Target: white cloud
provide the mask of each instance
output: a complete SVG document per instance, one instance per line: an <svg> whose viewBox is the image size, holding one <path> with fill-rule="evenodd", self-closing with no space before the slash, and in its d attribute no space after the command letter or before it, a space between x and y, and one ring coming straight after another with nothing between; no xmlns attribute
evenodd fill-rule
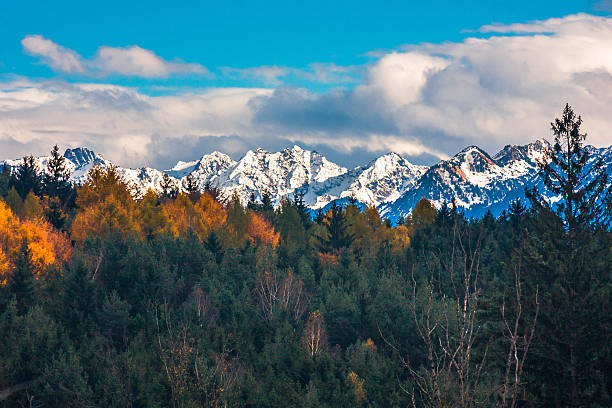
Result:
<svg viewBox="0 0 612 408"><path fill-rule="evenodd" d="M179 62L180 61L165 61L150 51L137 46L132 46L123 48L102 46L98 49L96 57L91 64L94 70L98 70L104 73L147 77L151 78L158 77L167 77L172 74L208 74L208 70L199 64Z"/></svg>
<svg viewBox="0 0 612 408"><path fill-rule="evenodd" d="M61 82L35 82L21 80L0 84L0 148L3 158L47 151L55 142L62 146L88 146L123 165L160 164L155 162L160 154L168 156L168 152L152 151L153 140L165 139L166 147L176 143L176 152L188 153L180 147L184 137L224 136L247 133L252 112L247 102L255 96L269 93L264 89L212 89L178 95L151 97L125 87L96 84L69 84ZM30 150L33 146L39 146L36 151ZM201 152L188 152L196 156Z"/></svg>
<svg viewBox="0 0 612 408"><path fill-rule="evenodd" d="M566 17L520 24L483 26L480 31L488 35L484 38L468 38L460 42L411 45L397 51L381 54L373 63L360 67L341 67L331 64L313 65L298 73L283 67L262 67L248 71L228 71L228 75L260 76L264 82L280 82L290 76L321 81L331 77L337 83L354 77L355 73L364 72L363 81L351 89L333 89L322 94L288 86L275 89L231 88L199 90L155 97L117 86L20 81L0 82L0 151L26 153L39 142L46 150L55 142L67 145L88 144L124 164L157 163L161 154L168 159L188 159L216 148L236 147L235 152L258 145L275 149L289 140L316 147L325 153L350 152L353 158L390 150L411 156L445 157L470 144L476 144L493 153L508 143L527 143L541 137L551 137L550 124L568 101L583 118L589 144L608 145L612 142L612 18L580 14ZM171 72L158 64L155 55L144 50L131 48L118 51L134 53L127 57L112 57L104 69L120 71L123 64L134 66L132 59L138 59L139 69L156 76ZM62 67L62 56L74 54L43 41L39 54Z"/></svg>
<svg viewBox="0 0 612 408"><path fill-rule="evenodd" d="M133 76L151 78L165 78L171 75L209 75L210 73L206 68L199 64L179 61L167 61L161 58L151 51L138 46L120 47L113 47L103 46L98 49L96 55L91 59L85 59L74 51L59 45L39 35L28 35L21 41L25 51L34 56L41 57L43 62L55 70L67 73L91 76L108 76L112 75Z"/></svg>
<svg viewBox="0 0 612 408"><path fill-rule="evenodd" d="M25 50L31 55L41 57L44 63L50 66L52 69L69 73L84 73L85 69L82 62L82 58L78 54L71 50L61 46L39 35L28 35L21 42Z"/></svg>

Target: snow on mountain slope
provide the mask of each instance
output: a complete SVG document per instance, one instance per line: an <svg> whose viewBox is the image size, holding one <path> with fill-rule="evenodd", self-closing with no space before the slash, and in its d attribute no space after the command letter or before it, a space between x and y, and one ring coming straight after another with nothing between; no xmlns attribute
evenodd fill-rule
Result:
<svg viewBox="0 0 612 408"><path fill-rule="evenodd" d="M477 146L470 146L448 159L429 167L415 165L395 153L386 154L365 165L350 170L329 161L319 153L302 149L298 146L278 152L270 152L260 149L249 151L237 162L224 153L216 152L204 155L201 159L189 162L179 162L172 168L166 171L178 187L184 187L187 175L191 173L200 187L210 182L220 188L223 196L230 199L235 192L243 203L247 203L252 193L259 200L264 193L269 193L274 204L278 204L283 197L291 197L296 190L304 191L306 204L314 210L324 208L334 202L346 203L352 196L362 205L375 205L384 217L393 219L410 214L415 204L424 197L433 201L436 206L453 202L463 209L468 217L479 217L489 210L495 215L500 214L517 197L524 198L524 188L537 187L539 191L547 193L539 176L537 162L545 159L551 145L543 139L527 145L508 145L492 157ZM113 164L88 148L66 149L67 168L72 172L71 181L82 184L89 169L99 165L106 166ZM135 169L117 167L118 172L132 185L137 197L150 188L159 191L164 171L146 167ZM591 155L587 165L587 169L601 159L612 179L612 146L601 148L587 146ZM35 158L41 171L45 169L49 156ZM4 161L8 166L14 168L20 165L21 159ZM547 198L552 204L559 199L548 193Z"/></svg>
<svg viewBox="0 0 612 408"><path fill-rule="evenodd" d="M236 192L243 203L247 202L252 193L259 199L264 192L270 194L274 203L278 204L283 197L291 195L295 190L303 187L312 182L323 182L332 177L336 177L347 172L347 169L329 161L317 152L304 150L298 146L294 146L293 148L274 153L259 149L249 151L234 165L216 176L212 181L221 189L225 197L230 197Z"/></svg>
<svg viewBox="0 0 612 408"><path fill-rule="evenodd" d="M308 205L315 209L323 208L331 202L343 198L353 197L363 204L377 206L383 203L394 201L404 192L413 187L422 174L426 171L428 167L414 165L395 153L389 153L374 160L367 165L358 167L339 176L330 178L322 182L311 184L306 191L305 198Z"/></svg>
<svg viewBox="0 0 612 408"><path fill-rule="evenodd" d="M66 159L66 168L70 171L71 175L70 179L72 182L79 183L83 182L88 171L92 168L98 165L106 166L111 164L111 162L106 160L101 156L96 154L89 149L80 147L81 148L67 149L63 155ZM40 156L34 158L40 172L46 171L47 164L51 156ZM14 169L18 168L22 162L22 159L15 159L9 160L0 161L0 164L6 164L9 168Z"/></svg>
<svg viewBox="0 0 612 408"><path fill-rule="evenodd" d="M536 160L544 160L545 151L551 147L546 141L539 140L534 143L522 146L508 145L492 158L487 153L475 146L471 146L463 150L450 159L438 163L427 170L414 188L409 190L394 202L384 206L380 209L383 214L393 218L408 215L419 200L424 197L430 199L438 208L444 203L449 204L454 201L456 205L464 210L468 216L481 216L489 210L496 215L506 208L510 202L518 197L524 197L524 187L540 186L541 181L538 175Z"/></svg>

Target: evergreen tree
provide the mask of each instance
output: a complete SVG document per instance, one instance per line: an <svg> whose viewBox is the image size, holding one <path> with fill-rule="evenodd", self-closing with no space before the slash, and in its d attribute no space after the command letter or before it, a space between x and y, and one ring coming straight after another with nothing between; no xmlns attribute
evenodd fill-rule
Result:
<svg viewBox="0 0 612 408"><path fill-rule="evenodd" d="M250 196L249 194L249 200L247 204L247 208L253 210L257 210L261 207L260 206L257 202L256 197L254 192L251 192Z"/></svg>
<svg viewBox="0 0 612 408"><path fill-rule="evenodd" d="M15 263L15 266L13 274L10 280L9 289L10 293L15 295L19 312L23 314L33 304L34 298L34 268L32 262L31 253L27 239L23 238L19 253Z"/></svg>
<svg viewBox="0 0 612 408"><path fill-rule="evenodd" d="M217 264L220 264L223 258L224 253L222 244L216 232L213 229L209 234L205 242L204 243L204 247L214 255L216 260Z"/></svg>
<svg viewBox="0 0 612 408"><path fill-rule="evenodd" d="M14 185L21 198L25 200L27 194L31 191L38 196L41 192L41 188L42 184L38 166L33 156L25 156L17 170Z"/></svg>
<svg viewBox="0 0 612 408"><path fill-rule="evenodd" d="M528 240L523 251L530 270L527 282L532 292L539 290L541 294L541 317L536 350L537 368L532 368L542 380L529 383L543 404L574 407L589 406L599 400L599 406L608 406L612 401L609 393L601 390L612 383L609 359L601 351L609 350L604 339L610 338L612 325L610 310L611 279L610 234L607 228L595 229L596 226L608 226L610 222L610 209L605 207L611 192L606 186L607 176L599 161L590 170L586 166L589 154L582 144L587 135L580 133L581 118L576 116L570 106L566 105L561 118L551 124L556 139L553 148L547 155L549 162L539 163L542 178L546 187L563 199L555 208L550 207L535 189L527 192L536 216L530 228ZM601 378L599 388L592 383L593 378Z"/></svg>
<svg viewBox="0 0 612 408"><path fill-rule="evenodd" d="M0 197L4 197L8 194L10 187L11 180L11 176L9 167L5 164L4 164L0 173Z"/></svg>
<svg viewBox="0 0 612 408"><path fill-rule="evenodd" d="M294 194L294 198L293 200L295 207L299 213L300 217L302 220L304 228L308 229L311 223L309 210L305 203L304 198L305 193L301 190L295 190Z"/></svg>
<svg viewBox="0 0 612 408"><path fill-rule="evenodd" d="M220 201L222 197L221 193L221 189L216 185L211 182L210 180L206 180L203 191L204 194L209 194L214 200L219 201Z"/></svg>
<svg viewBox="0 0 612 408"><path fill-rule="evenodd" d="M566 230L570 232L582 227L601 225L608 228L612 220L612 186L608 186L608 177L601 158L588 169L586 166L590 156L589 150L583 147L583 142L586 138L586 133L581 133L582 117L576 115L570 105L566 104L561 117L550 124L554 135L554 144L552 149L548 151L546 157L548 161L538 163L543 181L548 190L562 198L556 209L565 226ZM536 192L532 192L531 197L538 201L538 205L546 205Z"/></svg>
<svg viewBox="0 0 612 408"><path fill-rule="evenodd" d="M268 215L274 211L274 209L271 198L270 194L268 192L264 192L262 195L262 200L261 209L264 214L268 214Z"/></svg>
<svg viewBox="0 0 612 408"><path fill-rule="evenodd" d="M161 194L163 198L168 199L175 199L178 194L178 190L176 187L174 182L167 173L164 173L161 181L160 186L162 190Z"/></svg>
<svg viewBox="0 0 612 408"><path fill-rule="evenodd" d="M51 197L59 197L62 201L66 199L70 189L69 179L70 173L66 166L66 160L64 156L59 153L59 149L56 144L51 151L51 157L47 163L47 171L43 179L44 183L44 192Z"/></svg>
<svg viewBox="0 0 612 408"><path fill-rule="evenodd" d="M186 178L185 185L185 189L190 198L191 202L195 204L199 199L201 195L197 182L194 176L193 177L193 173L189 173Z"/></svg>
<svg viewBox="0 0 612 408"><path fill-rule="evenodd" d="M326 230L326 236L320 240L321 245L320 245L322 252L331 252L338 251L351 245L354 239L353 235L349 233L347 223L343 209L334 202L331 207L324 223Z"/></svg>

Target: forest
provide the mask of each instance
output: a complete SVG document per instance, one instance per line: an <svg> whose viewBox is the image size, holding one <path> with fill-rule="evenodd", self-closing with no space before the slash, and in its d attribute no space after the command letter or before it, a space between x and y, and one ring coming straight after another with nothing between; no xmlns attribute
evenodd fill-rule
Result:
<svg viewBox="0 0 612 408"><path fill-rule="evenodd" d="M63 157L55 146L46 169L38 169L32 157L25 157L18 170L0 173L0 402L9 407L612 407L612 198L609 177L600 164L587 171L581 120L568 106L552 125L555 141L547 161L540 163L540 175L548 189L563 199L552 205L536 190L526 191L527 200L517 200L500 216L468 219L450 203L438 209L422 198L410 216L393 224L382 218L374 207L360 208L355 201L312 215L299 192L275 208L266 195L243 206L237 198L224 199L212 183L201 189L190 181L183 192L166 182L162 192L135 192L112 167L92 169L83 185L70 185Z"/></svg>

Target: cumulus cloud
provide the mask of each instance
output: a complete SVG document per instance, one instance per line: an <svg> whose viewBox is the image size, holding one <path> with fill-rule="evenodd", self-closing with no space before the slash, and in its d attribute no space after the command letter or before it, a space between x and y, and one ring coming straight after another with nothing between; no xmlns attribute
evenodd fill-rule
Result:
<svg viewBox="0 0 612 408"><path fill-rule="evenodd" d="M61 46L39 35L28 35L21 42L24 50L31 55L41 57L43 62L55 70L70 73L83 73L86 71L81 58L76 52Z"/></svg>
<svg viewBox="0 0 612 408"><path fill-rule="evenodd" d="M245 88L204 89L153 97L132 89L110 85L73 84L16 80L0 84L0 151L23 153L35 143L75 145L88 144L123 164L165 164L178 159L191 159L215 149L237 154L256 146L274 149L293 142L316 148L332 158L344 156L355 162L342 165L354 165L392 149L409 157L444 158L471 144L476 144L492 153L509 143L527 143L541 137L551 137L550 123L568 101L583 117L589 144L610 145L612 93L612 18L580 14L560 18L517 24L483 26L478 38L471 37L459 42L408 45L398 50L379 54L370 64L351 69L330 64L310 67L299 74L319 79L332 75L352 79L357 71L363 79L351 88L336 88L323 92L315 92L300 88L280 86L275 89ZM260 76L263 82L280 82L295 73L284 67L264 67L248 71L232 71L228 75ZM42 41L47 58L59 66L64 55L75 55ZM161 72L154 59L144 64L142 70ZM113 67L123 65L122 59L111 58ZM66 64L75 71L79 65Z"/></svg>
<svg viewBox="0 0 612 408"><path fill-rule="evenodd" d="M75 52L39 35L28 35L22 41L23 49L31 55L41 58L43 63L47 64L54 70L72 74L78 74L94 76L109 76L113 75L132 76L151 78L165 78L171 75L210 75L209 71L200 64L183 62L178 60L172 61L167 61L161 58L151 51L138 46L120 47L113 47L103 46L98 49L96 55L90 59L86 59Z"/></svg>
<svg viewBox="0 0 612 408"><path fill-rule="evenodd" d="M493 153L506 143L526 143L540 137L550 137L550 121L558 115L567 101L583 114L586 130L590 132L589 142L601 145L610 144L609 130L612 124L609 113L612 96L610 77L612 73L612 19L584 14L520 24L485 26L480 31L492 34L487 38L468 38L462 42L410 45L399 51L377 54L380 58L367 70L364 82L350 90L333 91L322 95L295 91L288 95L285 90L259 99L256 120L298 139L317 135L322 139L327 135L337 145L337 138L346 135L353 145L368 144L374 134L387 136L388 140L398 139L416 141L431 152L451 154L469 144L477 144Z"/></svg>

